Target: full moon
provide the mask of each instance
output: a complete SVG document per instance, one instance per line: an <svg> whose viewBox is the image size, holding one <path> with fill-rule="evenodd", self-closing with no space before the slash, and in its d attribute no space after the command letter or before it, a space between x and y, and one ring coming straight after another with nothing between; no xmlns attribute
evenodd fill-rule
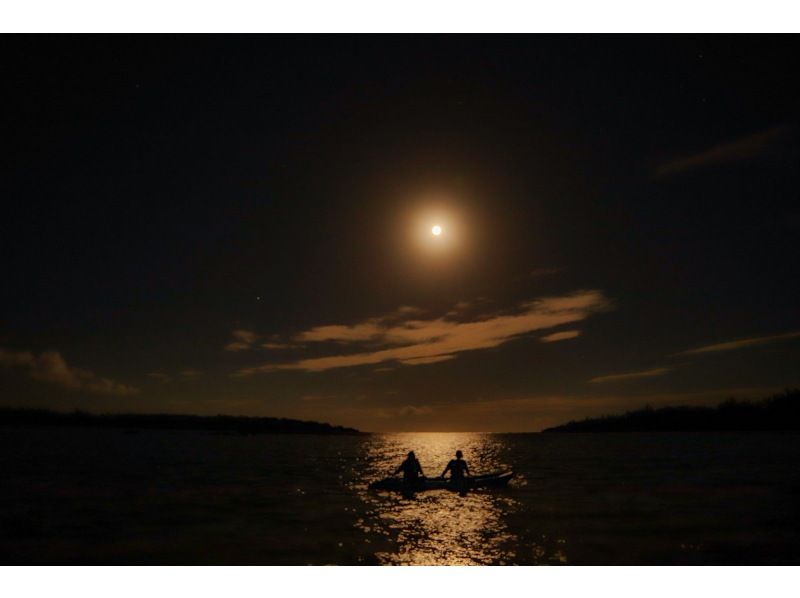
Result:
<svg viewBox="0 0 800 598"><path fill-rule="evenodd" d="M442 234L442 230L441 226L437 225L434 225L431 230L431 231L434 236L438 236Z"/></svg>

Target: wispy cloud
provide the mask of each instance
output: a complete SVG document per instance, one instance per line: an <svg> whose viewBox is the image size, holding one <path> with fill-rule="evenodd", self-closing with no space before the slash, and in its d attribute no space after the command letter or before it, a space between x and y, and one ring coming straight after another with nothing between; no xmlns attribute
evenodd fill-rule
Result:
<svg viewBox="0 0 800 598"><path fill-rule="evenodd" d="M455 358L456 356L452 354L447 355L442 355L427 357L420 357L402 360L399 362L406 365L420 365L436 363L449 360Z"/></svg>
<svg viewBox="0 0 800 598"><path fill-rule="evenodd" d="M381 420L395 420L399 418L405 419L408 418L417 418L423 416L428 416L434 413L435 408L427 405L404 405L396 407L388 406L382 407L372 406L360 408L343 409L344 413L350 412Z"/></svg>
<svg viewBox="0 0 800 598"><path fill-rule="evenodd" d="M580 335L580 330L568 330L566 331L558 332L554 333L541 337L541 342L554 342L576 338Z"/></svg>
<svg viewBox="0 0 800 598"><path fill-rule="evenodd" d="M688 156L676 159L661 165L656 170L656 176L668 176L696 169L719 164L749 160L758 157L766 152L790 134L790 128L786 126L778 126L726 143L720 144L698 153Z"/></svg>
<svg viewBox="0 0 800 598"><path fill-rule="evenodd" d="M605 383L632 380L633 379L647 378L661 376L671 371L671 368L661 367L641 371L624 373L599 376L589 380L590 383Z"/></svg>
<svg viewBox="0 0 800 598"><path fill-rule="evenodd" d="M202 376L203 372L199 370L193 369L184 369L177 373L184 378L196 378Z"/></svg>
<svg viewBox="0 0 800 598"><path fill-rule="evenodd" d="M481 314L486 315L497 311L493 301L486 297L478 297L469 301L457 301L445 314L445 319L465 321L479 319Z"/></svg>
<svg viewBox="0 0 800 598"><path fill-rule="evenodd" d="M433 413L433 408L425 405L419 406L408 405L402 407L397 410L397 415L402 417L413 416L425 416Z"/></svg>
<svg viewBox="0 0 800 598"><path fill-rule="evenodd" d="M173 374L168 374L160 371L150 372L145 375L148 377L163 383L172 382L176 380L190 380L198 378L204 374L201 370L188 368L179 371Z"/></svg>
<svg viewBox="0 0 800 598"><path fill-rule="evenodd" d="M323 401L328 400L333 400L339 397L336 395L324 395L312 394L302 395L301 400L305 402Z"/></svg>
<svg viewBox="0 0 800 598"><path fill-rule="evenodd" d="M293 346L284 343L276 342L276 337L272 337L265 342L258 342L264 339L263 335L260 335L253 331L242 329L237 329L232 331L232 339L222 348L226 351L233 352L258 349L259 348L274 350L293 348Z"/></svg>
<svg viewBox="0 0 800 598"><path fill-rule="evenodd" d="M81 390L93 393L125 396L139 393L139 389L110 380L99 376L90 371L69 366L58 351L45 351L37 355L29 351L17 351L0 348L0 367L20 367L25 369L30 377L39 380L54 384L68 389Z"/></svg>
<svg viewBox="0 0 800 598"><path fill-rule="evenodd" d="M759 337L755 337L720 343L704 346L684 351L681 354L687 355L708 353L733 350L777 342L789 339L800 337L800 331L795 331L781 334Z"/></svg>
<svg viewBox="0 0 800 598"><path fill-rule="evenodd" d="M381 319L373 319L352 326L340 325L329 325L316 327L304 332L300 333L296 338L301 341L308 342L320 342L331 341L343 343L348 343L362 341L369 341L377 339L383 336L386 329L381 324Z"/></svg>
<svg viewBox="0 0 800 598"><path fill-rule="evenodd" d="M224 350L232 352L251 349L258 338L258 335L252 331L242 329L232 330L232 340L224 346Z"/></svg>
<svg viewBox="0 0 800 598"><path fill-rule="evenodd" d="M460 352L496 347L525 334L583 320L592 314L609 308L610 303L599 290L586 290L562 296L543 298L518 305L514 313L496 314L465 322L454 321L442 317L430 319L410 319L389 323L383 318L374 318L351 325L329 325L316 327L298 334L296 339L309 343L331 342L346 345L362 345L367 343L384 347L367 351L304 359L286 363L271 363L239 370L238 375L243 376L280 370L324 371L330 369L395 361L408 365L420 365L453 358Z"/></svg>
<svg viewBox="0 0 800 598"><path fill-rule="evenodd" d="M349 343L377 341L393 341L387 338L387 332L396 324L408 321L423 314L424 310L410 306L401 306L401 307L382 317L368 319L354 325L329 325L319 326L300 333L294 337L294 341L303 342L326 342ZM466 302L459 302L455 306L465 309L470 305ZM403 339L395 339L399 342L403 342Z"/></svg>

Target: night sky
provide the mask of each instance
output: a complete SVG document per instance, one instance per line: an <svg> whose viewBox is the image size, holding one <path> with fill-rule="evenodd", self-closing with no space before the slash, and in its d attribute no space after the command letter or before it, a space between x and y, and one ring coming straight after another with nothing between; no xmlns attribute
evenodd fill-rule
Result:
<svg viewBox="0 0 800 598"><path fill-rule="evenodd" d="M0 405L71 410L266 415L319 420L371 430L533 431L572 419L652 405L716 403L729 396L756 398L800 384L800 334L798 125L800 45L796 37L348 36L224 38L218 37L4 37L2 41L2 217L0 221Z"/></svg>

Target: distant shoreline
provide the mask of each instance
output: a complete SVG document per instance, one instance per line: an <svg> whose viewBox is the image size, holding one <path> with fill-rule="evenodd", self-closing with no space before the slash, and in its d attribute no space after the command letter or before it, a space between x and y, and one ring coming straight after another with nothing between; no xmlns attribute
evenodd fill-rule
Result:
<svg viewBox="0 0 800 598"><path fill-rule="evenodd" d="M542 433L609 432L696 432L733 431L800 431L800 389L787 389L784 393L753 402L749 401L738 401L732 398L715 407L696 407L686 406L655 408L649 407L619 415L590 418L544 429Z"/></svg>
<svg viewBox="0 0 800 598"><path fill-rule="evenodd" d="M365 433L355 429L323 423L282 418L264 417L230 416L225 415L207 416L176 414L94 414L82 411L76 411L67 413L40 409L8 408L0 408L0 426L69 427L89 427L106 429L184 431L188 430L245 434L306 434L329 435L365 435Z"/></svg>

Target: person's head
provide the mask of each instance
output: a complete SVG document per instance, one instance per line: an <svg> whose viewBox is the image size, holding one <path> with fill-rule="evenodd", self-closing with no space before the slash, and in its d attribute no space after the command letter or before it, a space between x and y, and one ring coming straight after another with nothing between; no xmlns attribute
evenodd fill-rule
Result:
<svg viewBox="0 0 800 598"><path fill-rule="evenodd" d="M412 459L411 460L415 459L415 455L414 451L409 451L408 456L407 454L408 459Z"/></svg>
<svg viewBox="0 0 800 598"><path fill-rule="evenodd" d="M461 450L457 450L456 453L456 457L457 459L461 459L463 456L463 454Z"/></svg>

